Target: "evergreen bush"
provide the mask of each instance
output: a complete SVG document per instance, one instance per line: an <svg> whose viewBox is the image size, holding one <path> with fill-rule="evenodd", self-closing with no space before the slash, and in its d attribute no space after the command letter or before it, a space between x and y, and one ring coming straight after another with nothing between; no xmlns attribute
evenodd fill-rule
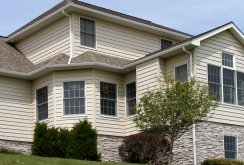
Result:
<svg viewBox="0 0 244 165"><path fill-rule="evenodd" d="M50 157L57 157L78 159L85 160L100 160L100 156L97 151L97 134L95 129L93 129L91 124L86 119L83 121L81 121L75 124L73 128L69 131L68 129L58 128L48 128L46 123L36 123L34 134L34 141L32 147L32 154L34 155Z"/></svg>

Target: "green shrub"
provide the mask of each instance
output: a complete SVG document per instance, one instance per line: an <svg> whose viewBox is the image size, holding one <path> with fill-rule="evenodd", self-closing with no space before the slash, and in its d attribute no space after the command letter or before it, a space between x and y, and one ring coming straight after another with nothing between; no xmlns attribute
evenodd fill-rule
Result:
<svg viewBox="0 0 244 165"><path fill-rule="evenodd" d="M244 165L244 162L243 161L228 159L208 159L204 161L203 161L201 165Z"/></svg>
<svg viewBox="0 0 244 165"><path fill-rule="evenodd" d="M43 156L47 156L47 146L48 146L46 142L46 136L47 128L47 124L45 123L36 123L34 131L34 136L32 148L32 154L35 155Z"/></svg>
<svg viewBox="0 0 244 165"><path fill-rule="evenodd" d="M64 157L77 159L88 160L100 160L100 156L97 152L97 134L95 129L93 129L91 124L86 120L82 121L78 122L80 123L75 124L71 131L66 129L58 128L51 127L53 128L48 128L46 123L36 123L34 134L34 141L32 147L32 154L34 155L50 157L60 157L64 158Z"/></svg>
<svg viewBox="0 0 244 165"><path fill-rule="evenodd" d="M80 123L75 124L72 130L71 131L71 143L70 143L68 148L67 157L72 158L86 160L100 160L100 156L97 152L97 134L95 129L93 129L91 123L90 123L86 120L82 121L78 122Z"/></svg>
<svg viewBox="0 0 244 165"><path fill-rule="evenodd" d="M119 154L121 157L123 161L131 163L140 163L163 164L167 164L167 156L169 149L169 143L167 139L159 134L155 133L149 133L143 132L133 135L129 136L124 139L122 144L119 148Z"/></svg>
<svg viewBox="0 0 244 165"><path fill-rule="evenodd" d="M0 153L9 154L23 154L17 151L11 150L13 149L3 148L4 147L0 148Z"/></svg>

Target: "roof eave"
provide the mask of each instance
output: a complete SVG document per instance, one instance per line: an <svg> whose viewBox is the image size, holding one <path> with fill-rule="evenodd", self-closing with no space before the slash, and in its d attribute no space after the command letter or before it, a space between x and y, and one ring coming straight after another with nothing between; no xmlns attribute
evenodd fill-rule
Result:
<svg viewBox="0 0 244 165"><path fill-rule="evenodd" d="M149 25L139 22L125 18L121 17L111 14L86 7L77 5L78 4L71 3L69 3L64 6L45 17L39 20L31 25L20 31L14 34L9 36L6 40L6 42L15 42L15 39L22 36L25 32L26 33L31 30L31 29L36 28L41 25L43 25L44 22L52 22L52 18L54 20L56 19L54 17L58 15L58 14L63 15L62 12L64 10L69 10L71 11L75 9L73 8L80 9L97 14L108 17L115 20L118 20L118 22L122 21L129 24L133 24L136 26L151 30L156 31L159 33L166 33L171 35L177 37L182 40L190 38L191 36L186 34L180 33L165 29L150 25Z"/></svg>

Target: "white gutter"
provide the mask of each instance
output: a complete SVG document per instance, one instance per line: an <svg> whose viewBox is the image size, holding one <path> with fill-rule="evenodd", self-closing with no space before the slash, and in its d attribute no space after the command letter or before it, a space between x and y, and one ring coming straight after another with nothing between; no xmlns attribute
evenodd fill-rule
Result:
<svg viewBox="0 0 244 165"><path fill-rule="evenodd" d="M62 13L69 18L69 27L70 31L69 29L70 37L70 56L68 62L69 65L71 63L71 61L73 54L73 40L72 25L72 17L65 12L65 10L63 10Z"/></svg>
<svg viewBox="0 0 244 165"><path fill-rule="evenodd" d="M195 124L193 124L192 131L193 145L193 151L194 161L194 165L197 165L196 154L196 143L195 128ZM193 75L193 61L192 63L193 59L193 56L191 52L185 49L184 45L183 47L183 51L188 54L190 59L188 60L190 60L189 64L190 68L190 77L194 76Z"/></svg>

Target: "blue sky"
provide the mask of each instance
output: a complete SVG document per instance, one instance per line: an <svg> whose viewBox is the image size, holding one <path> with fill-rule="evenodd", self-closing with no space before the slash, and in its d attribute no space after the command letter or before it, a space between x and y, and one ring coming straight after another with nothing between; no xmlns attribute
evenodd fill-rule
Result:
<svg viewBox="0 0 244 165"><path fill-rule="evenodd" d="M83 1L103 7L124 13L152 21L153 22L191 34L195 35L224 24L230 21L234 21L237 26L244 32L244 0L83 0ZM58 3L62 0L0 0L0 35L6 36L30 21Z"/></svg>

